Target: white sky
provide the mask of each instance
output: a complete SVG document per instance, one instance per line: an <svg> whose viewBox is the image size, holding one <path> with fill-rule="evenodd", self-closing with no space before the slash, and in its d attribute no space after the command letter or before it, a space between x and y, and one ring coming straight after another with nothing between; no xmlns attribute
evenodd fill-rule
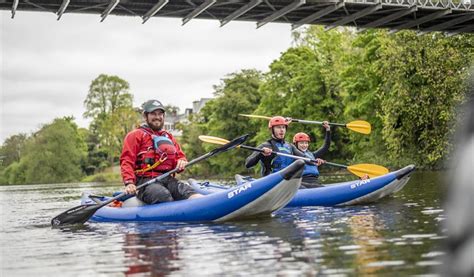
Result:
<svg viewBox="0 0 474 277"><path fill-rule="evenodd" d="M212 97L212 86L218 84L225 75L242 69L255 68L267 72L269 64L291 45L290 24L270 23L256 30L254 22L232 22L221 28L218 21L195 19L181 27L181 19L152 18L143 25L139 17L110 16L101 24L98 15L64 14L59 22L53 13L17 12L13 20L9 11L0 11L1 22L0 47L0 62L1 123L0 144L9 136L22 132L30 133L38 130L42 124L50 123L54 118L73 115L80 127L87 127L89 122L82 118L85 98L91 81L100 74L117 75L129 82L134 98L134 105L138 106L147 99L154 98L179 107L182 113L186 107L192 107L192 102L203 97Z"/></svg>

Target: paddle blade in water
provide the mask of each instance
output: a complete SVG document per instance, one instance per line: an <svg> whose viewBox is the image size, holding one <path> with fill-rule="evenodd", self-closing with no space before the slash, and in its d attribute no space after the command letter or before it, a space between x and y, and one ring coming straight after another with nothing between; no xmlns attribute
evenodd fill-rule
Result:
<svg viewBox="0 0 474 277"><path fill-rule="evenodd" d="M346 125L347 128L356 132L358 132L364 134L370 134L371 132L371 126L369 122L360 120L356 120L348 123Z"/></svg>
<svg viewBox="0 0 474 277"><path fill-rule="evenodd" d="M355 165L351 165L346 168L352 173L360 177L362 177L366 174L371 178L383 175L388 173L389 171L388 169L382 166L374 164L359 164Z"/></svg>
<svg viewBox="0 0 474 277"><path fill-rule="evenodd" d="M83 205L77 206L66 211L55 217L51 221L51 225L54 227L65 225L80 224L86 222L97 210L101 206L93 204Z"/></svg>

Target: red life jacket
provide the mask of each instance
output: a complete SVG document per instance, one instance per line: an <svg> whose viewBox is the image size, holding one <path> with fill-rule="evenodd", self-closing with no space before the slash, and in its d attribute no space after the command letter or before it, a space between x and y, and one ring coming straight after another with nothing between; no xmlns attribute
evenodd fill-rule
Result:
<svg viewBox="0 0 474 277"><path fill-rule="evenodd" d="M144 139L146 146L146 150L142 151L137 154L137 159L135 165L135 174L138 176L150 175L146 172L152 172L163 173L171 170L175 168L177 163L177 150L173 142L166 132L161 135L157 135L150 132L143 128L139 128L147 135Z"/></svg>

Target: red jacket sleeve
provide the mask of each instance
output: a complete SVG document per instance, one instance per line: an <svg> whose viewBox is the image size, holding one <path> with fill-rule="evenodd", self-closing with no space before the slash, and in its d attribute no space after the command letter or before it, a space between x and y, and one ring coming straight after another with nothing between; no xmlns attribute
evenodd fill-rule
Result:
<svg viewBox="0 0 474 277"><path fill-rule="evenodd" d="M135 164L139 150L141 137L139 132L133 131L126 135L124 140L122 152L120 158L120 164L122 179L124 184L129 183L136 184L136 179L134 171L135 167Z"/></svg>

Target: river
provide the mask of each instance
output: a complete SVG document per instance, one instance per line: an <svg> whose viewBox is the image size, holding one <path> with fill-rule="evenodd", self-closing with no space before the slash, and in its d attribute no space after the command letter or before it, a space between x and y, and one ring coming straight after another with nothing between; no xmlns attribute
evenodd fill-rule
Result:
<svg viewBox="0 0 474 277"><path fill-rule="evenodd" d="M122 188L117 184L104 184L84 183L6 186L0 186L1 216L1 276L121 276L138 274L147 276L238 275L327 275L341 276L364 275L399 275L436 274L444 254L442 244L446 237L442 225L444 214L441 198L441 172L415 172L405 188L393 196L369 205L333 208L323 207L285 208L268 218L246 221L222 223L90 223L72 228L51 229L50 219L68 208L78 205L81 192L93 191L97 194L106 194Z"/></svg>

